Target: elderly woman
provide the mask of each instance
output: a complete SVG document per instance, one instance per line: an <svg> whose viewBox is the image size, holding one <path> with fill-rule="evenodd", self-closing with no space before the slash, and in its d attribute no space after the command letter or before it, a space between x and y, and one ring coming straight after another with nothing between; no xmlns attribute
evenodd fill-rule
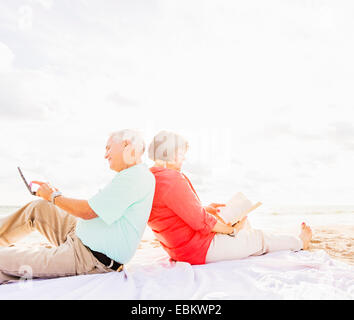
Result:
<svg viewBox="0 0 354 320"><path fill-rule="evenodd" d="M154 166L150 169L156 180L156 186L152 209L148 223L152 230L164 249L173 260L188 262L192 264L203 264L217 261L239 259L254 255L261 255L268 252L282 250L290 250L297 251L308 248L312 235L310 227L303 223L299 237L288 235L278 235L268 234L260 230L256 230L249 227L243 228L248 221L244 219L233 227L222 222L217 213L217 207L222 205L213 203L208 206L203 207L189 179L180 171L188 148L188 143L184 138L171 132L163 131L155 136L149 147L149 158L155 162Z"/></svg>

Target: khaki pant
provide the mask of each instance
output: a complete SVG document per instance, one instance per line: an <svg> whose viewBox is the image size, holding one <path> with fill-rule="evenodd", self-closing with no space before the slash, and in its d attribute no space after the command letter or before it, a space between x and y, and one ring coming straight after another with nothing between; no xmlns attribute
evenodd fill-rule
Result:
<svg viewBox="0 0 354 320"><path fill-rule="evenodd" d="M248 223L244 228L237 233L234 238L224 234L216 234L209 247L206 258L206 263L228 260L240 259L255 255L261 255L265 253L283 250L289 250L298 251L303 248L303 241L298 237L290 235L279 235L267 233L260 230L252 229Z"/></svg>
<svg viewBox="0 0 354 320"><path fill-rule="evenodd" d="M112 270L108 268L98 261L75 234L76 218L58 207L44 200L37 200L29 203L11 215L0 219L0 284L10 281L19 280L19 277L26 278L49 278L87 274L111 272ZM17 241L35 230L38 230L41 234L45 236L53 246L45 246L41 245L35 246L29 248L12 245Z"/></svg>

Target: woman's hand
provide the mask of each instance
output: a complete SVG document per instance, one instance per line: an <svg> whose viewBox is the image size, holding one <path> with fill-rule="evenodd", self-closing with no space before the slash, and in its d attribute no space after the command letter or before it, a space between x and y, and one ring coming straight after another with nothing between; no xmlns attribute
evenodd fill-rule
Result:
<svg viewBox="0 0 354 320"><path fill-rule="evenodd" d="M245 216L245 217L235 224L233 227L235 230L236 235L244 226L247 220L247 216Z"/></svg>
<svg viewBox="0 0 354 320"><path fill-rule="evenodd" d="M231 222L226 224L220 221L217 221L217 222L212 230L212 232L226 234L230 234L235 233L235 236L243 227L247 220L247 215L236 224L237 225L231 226Z"/></svg>
<svg viewBox="0 0 354 320"><path fill-rule="evenodd" d="M234 231L234 226L233 228L230 224L226 224L220 221L217 221L215 225L212 230L212 232L226 234L232 234Z"/></svg>
<svg viewBox="0 0 354 320"><path fill-rule="evenodd" d="M216 214L221 210L217 208L220 207L224 207L227 205L223 204L216 203L213 203L209 204L210 205L204 207L207 212L214 215L215 214Z"/></svg>
<svg viewBox="0 0 354 320"><path fill-rule="evenodd" d="M223 207L227 206L224 204L214 203L208 204L210 205L204 207L205 211L214 216L220 221L224 223L226 222L217 214L220 212L220 209L217 208L219 207Z"/></svg>

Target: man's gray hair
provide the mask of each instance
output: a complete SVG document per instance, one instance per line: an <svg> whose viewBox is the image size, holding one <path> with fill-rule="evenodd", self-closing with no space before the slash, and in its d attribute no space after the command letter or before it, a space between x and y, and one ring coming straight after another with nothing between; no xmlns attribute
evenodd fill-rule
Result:
<svg viewBox="0 0 354 320"><path fill-rule="evenodd" d="M141 133L137 130L131 129L122 129L124 130L117 131L112 133L110 137L111 137L113 141L118 142L126 140L129 140L133 147L137 155L141 156L144 153L145 149L145 143Z"/></svg>

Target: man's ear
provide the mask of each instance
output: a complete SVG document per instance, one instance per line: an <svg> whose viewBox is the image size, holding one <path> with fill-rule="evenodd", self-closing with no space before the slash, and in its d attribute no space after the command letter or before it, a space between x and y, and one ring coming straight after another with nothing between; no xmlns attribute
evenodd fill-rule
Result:
<svg viewBox="0 0 354 320"><path fill-rule="evenodd" d="M126 140L122 141L124 142L124 148L126 148L126 149L130 154L133 157L135 157L135 149L134 149L132 144L130 140Z"/></svg>
<svg viewBox="0 0 354 320"><path fill-rule="evenodd" d="M136 161L135 156L136 155L135 150L132 145L130 141L129 140L125 140L123 141L124 149L123 154L123 158L125 162L125 163L130 164L134 163Z"/></svg>
<svg viewBox="0 0 354 320"><path fill-rule="evenodd" d="M128 140L123 140L123 146L124 148L128 146L130 143L130 141Z"/></svg>

